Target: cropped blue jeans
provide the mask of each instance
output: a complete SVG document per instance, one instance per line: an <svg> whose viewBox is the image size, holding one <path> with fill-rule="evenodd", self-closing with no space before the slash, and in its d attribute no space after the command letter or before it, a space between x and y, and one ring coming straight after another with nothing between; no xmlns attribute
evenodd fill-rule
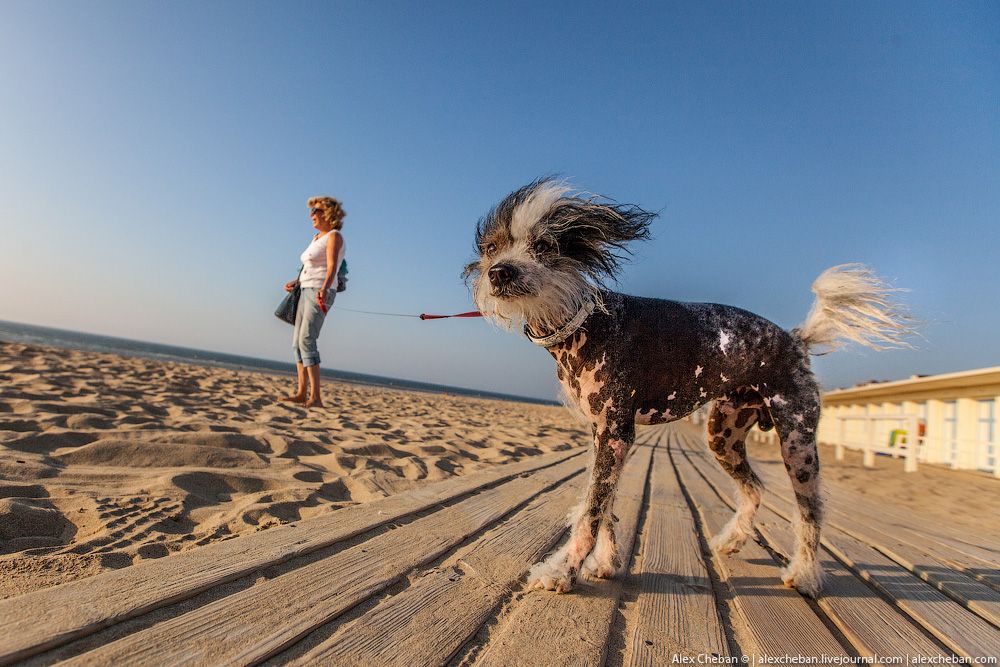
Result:
<svg viewBox="0 0 1000 667"><path fill-rule="evenodd" d="M320 364L320 357L317 344L319 334L326 316L321 310L316 302L318 288L302 288L297 310L293 333L293 350L296 363L300 363L306 367ZM332 306L337 292L331 288L326 294L326 304L328 308Z"/></svg>

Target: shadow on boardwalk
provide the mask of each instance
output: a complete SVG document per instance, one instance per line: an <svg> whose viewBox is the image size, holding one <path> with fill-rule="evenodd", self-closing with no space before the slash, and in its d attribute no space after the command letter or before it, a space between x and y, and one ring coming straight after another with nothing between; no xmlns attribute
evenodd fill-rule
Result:
<svg viewBox="0 0 1000 667"><path fill-rule="evenodd" d="M714 656L792 656L800 660L856 656L1000 656L1000 536L942 531L928 538L919 512L869 506L849 489L830 486L822 557L828 580L824 597L814 602L781 585L779 571L794 541L789 484L772 465L759 470L769 491L759 515L757 539L733 556L710 555L706 544L732 514L729 480L708 456L701 433L686 422L644 431L624 473L615 507L621 544L632 556L627 573L613 580L582 583L574 595L522 591L526 569L564 538L564 519L585 483L586 451L569 450L462 477L312 519L0 601L0 659L3 663L164 664L552 665L673 664L680 655L704 662Z"/></svg>

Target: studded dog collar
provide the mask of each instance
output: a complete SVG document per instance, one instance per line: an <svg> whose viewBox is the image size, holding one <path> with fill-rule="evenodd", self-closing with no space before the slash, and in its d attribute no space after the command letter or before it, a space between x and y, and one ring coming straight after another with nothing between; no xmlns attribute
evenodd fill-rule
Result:
<svg viewBox="0 0 1000 667"><path fill-rule="evenodd" d="M561 343L574 334L595 309L595 303L593 299L587 298L573 318L553 333L545 336L538 337L533 335L526 324L524 328L524 332L528 339L537 345L547 348Z"/></svg>

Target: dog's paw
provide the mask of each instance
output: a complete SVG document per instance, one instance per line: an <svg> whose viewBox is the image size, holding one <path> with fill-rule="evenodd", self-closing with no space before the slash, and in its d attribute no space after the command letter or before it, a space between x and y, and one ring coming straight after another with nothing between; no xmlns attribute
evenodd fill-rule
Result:
<svg viewBox="0 0 1000 667"><path fill-rule="evenodd" d="M812 598L817 598L822 588L824 573L818 562L814 560L794 559L781 572L781 577L784 585L795 588L802 594Z"/></svg>
<svg viewBox="0 0 1000 667"><path fill-rule="evenodd" d="M562 593L570 592L573 588L575 578L570 573L568 568L553 565L543 561L534 565L529 572L527 580L527 590L547 590Z"/></svg>
<svg viewBox="0 0 1000 667"><path fill-rule="evenodd" d="M711 548L716 551L723 554L731 554L739 552L743 547L750 536L750 528L744 524L739 513L731 517L727 523L709 543Z"/></svg>
<svg viewBox="0 0 1000 667"><path fill-rule="evenodd" d="M619 569L609 564L596 564L590 568L585 565L581 573L591 579L609 579L615 577L618 573Z"/></svg>
<svg viewBox="0 0 1000 667"><path fill-rule="evenodd" d="M581 574L592 579L609 579L614 577L620 572L622 565L617 556L609 556L601 557L593 552L585 561L581 568Z"/></svg>
<svg viewBox="0 0 1000 667"><path fill-rule="evenodd" d="M734 529L724 530L709 541L711 549L723 554L731 554L738 553L744 546L748 536L747 534Z"/></svg>

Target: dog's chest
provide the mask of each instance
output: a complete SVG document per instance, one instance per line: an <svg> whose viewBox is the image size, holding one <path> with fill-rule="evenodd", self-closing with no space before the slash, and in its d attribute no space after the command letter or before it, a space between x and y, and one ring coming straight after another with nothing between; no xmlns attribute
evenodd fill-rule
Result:
<svg viewBox="0 0 1000 667"><path fill-rule="evenodd" d="M555 358L557 365L557 374L566 397L587 416L594 419L605 413L611 406L611 387L612 379L606 354L592 355L584 355L588 340L586 332L580 331L557 350L550 350Z"/></svg>
<svg viewBox="0 0 1000 667"><path fill-rule="evenodd" d="M641 417L633 411L637 391L626 373L622 374L623 364L614 355L614 349L610 349L596 336L589 338L587 331L580 331L557 350L550 350L557 362L557 374L569 407L575 408L598 428L611 423L619 423L626 420L631 422Z"/></svg>
<svg viewBox="0 0 1000 667"><path fill-rule="evenodd" d="M556 360L558 377L568 403L597 425L626 419L637 424L659 424L681 418L701 404L718 395L717 388L702 367L676 350L659 351L656 355L640 346L615 344L611 336L601 336L608 328L598 327L594 335L581 329L563 344L549 350Z"/></svg>

